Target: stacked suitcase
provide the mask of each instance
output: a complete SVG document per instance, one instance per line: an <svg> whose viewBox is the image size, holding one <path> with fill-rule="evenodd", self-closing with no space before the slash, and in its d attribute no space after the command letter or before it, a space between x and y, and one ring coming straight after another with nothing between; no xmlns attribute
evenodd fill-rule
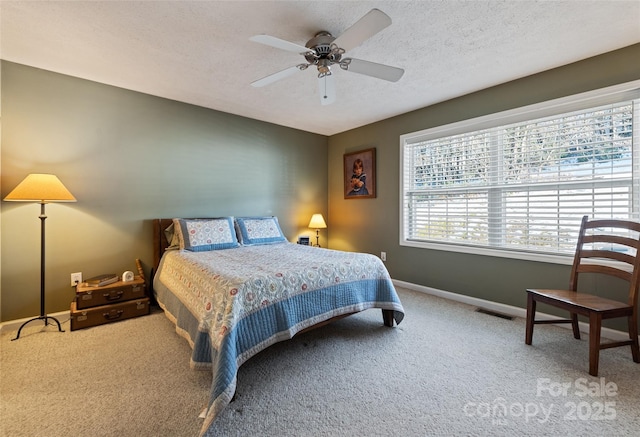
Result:
<svg viewBox="0 0 640 437"><path fill-rule="evenodd" d="M77 285L75 298L70 309L71 331L118 321L149 314L150 310L149 299L146 294L145 280L137 275L133 281L124 282L120 281L98 287L90 286L84 283Z"/></svg>

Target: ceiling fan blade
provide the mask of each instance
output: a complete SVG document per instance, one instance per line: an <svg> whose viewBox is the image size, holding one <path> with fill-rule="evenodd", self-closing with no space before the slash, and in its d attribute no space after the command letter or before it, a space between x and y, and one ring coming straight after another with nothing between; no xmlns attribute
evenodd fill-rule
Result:
<svg viewBox="0 0 640 437"><path fill-rule="evenodd" d="M344 70L369 76L393 82L397 81L405 74L403 69L382 64L351 58L345 58L340 62L340 67Z"/></svg>
<svg viewBox="0 0 640 437"><path fill-rule="evenodd" d="M372 9L333 41L338 47L343 49L347 52L356 47L366 40L379 32L391 24L391 18L383 12L377 9Z"/></svg>
<svg viewBox="0 0 640 437"><path fill-rule="evenodd" d="M301 70L298 66L293 66L286 69L272 74L263 78L256 80L250 84L254 87L262 87L270 84L290 76Z"/></svg>
<svg viewBox="0 0 640 437"><path fill-rule="evenodd" d="M272 36L266 35L256 35L249 38L251 41L256 42L273 47L284 50L300 54L304 54L312 51L307 47L284 40Z"/></svg>
<svg viewBox="0 0 640 437"><path fill-rule="evenodd" d="M320 99L322 105L328 105L335 102L336 96L335 81L333 75L326 75L318 79L319 91Z"/></svg>

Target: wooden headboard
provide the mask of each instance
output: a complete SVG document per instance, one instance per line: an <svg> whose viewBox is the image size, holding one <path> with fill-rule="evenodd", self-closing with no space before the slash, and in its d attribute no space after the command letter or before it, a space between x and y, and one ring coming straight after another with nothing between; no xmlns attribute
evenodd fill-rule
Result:
<svg viewBox="0 0 640 437"><path fill-rule="evenodd" d="M168 226L172 224L173 219L169 218L161 218L157 219L153 219L153 275L157 271L161 258L169 244L165 236L164 231Z"/></svg>

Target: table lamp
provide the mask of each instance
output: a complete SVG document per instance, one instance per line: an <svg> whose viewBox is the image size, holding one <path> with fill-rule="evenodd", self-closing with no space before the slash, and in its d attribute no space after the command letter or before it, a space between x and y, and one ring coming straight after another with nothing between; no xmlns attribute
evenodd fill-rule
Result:
<svg viewBox="0 0 640 437"><path fill-rule="evenodd" d="M322 215L322 214L317 213L319 214L313 214L313 215L309 223L308 227L312 229L316 229L316 245L314 246L320 247L319 242L319 229L323 228L327 228L327 226L324 219Z"/></svg>

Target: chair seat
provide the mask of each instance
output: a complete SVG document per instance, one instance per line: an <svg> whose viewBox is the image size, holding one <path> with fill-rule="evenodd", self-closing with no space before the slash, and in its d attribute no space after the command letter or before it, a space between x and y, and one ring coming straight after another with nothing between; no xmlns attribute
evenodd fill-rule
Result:
<svg viewBox="0 0 640 437"><path fill-rule="evenodd" d="M527 292L556 301L562 302L568 305L594 312L601 312L605 313L611 311L617 312L628 310L630 315L634 308L623 302L618 301L584 293L569 290L551 289L527 289Z"/></svg>

